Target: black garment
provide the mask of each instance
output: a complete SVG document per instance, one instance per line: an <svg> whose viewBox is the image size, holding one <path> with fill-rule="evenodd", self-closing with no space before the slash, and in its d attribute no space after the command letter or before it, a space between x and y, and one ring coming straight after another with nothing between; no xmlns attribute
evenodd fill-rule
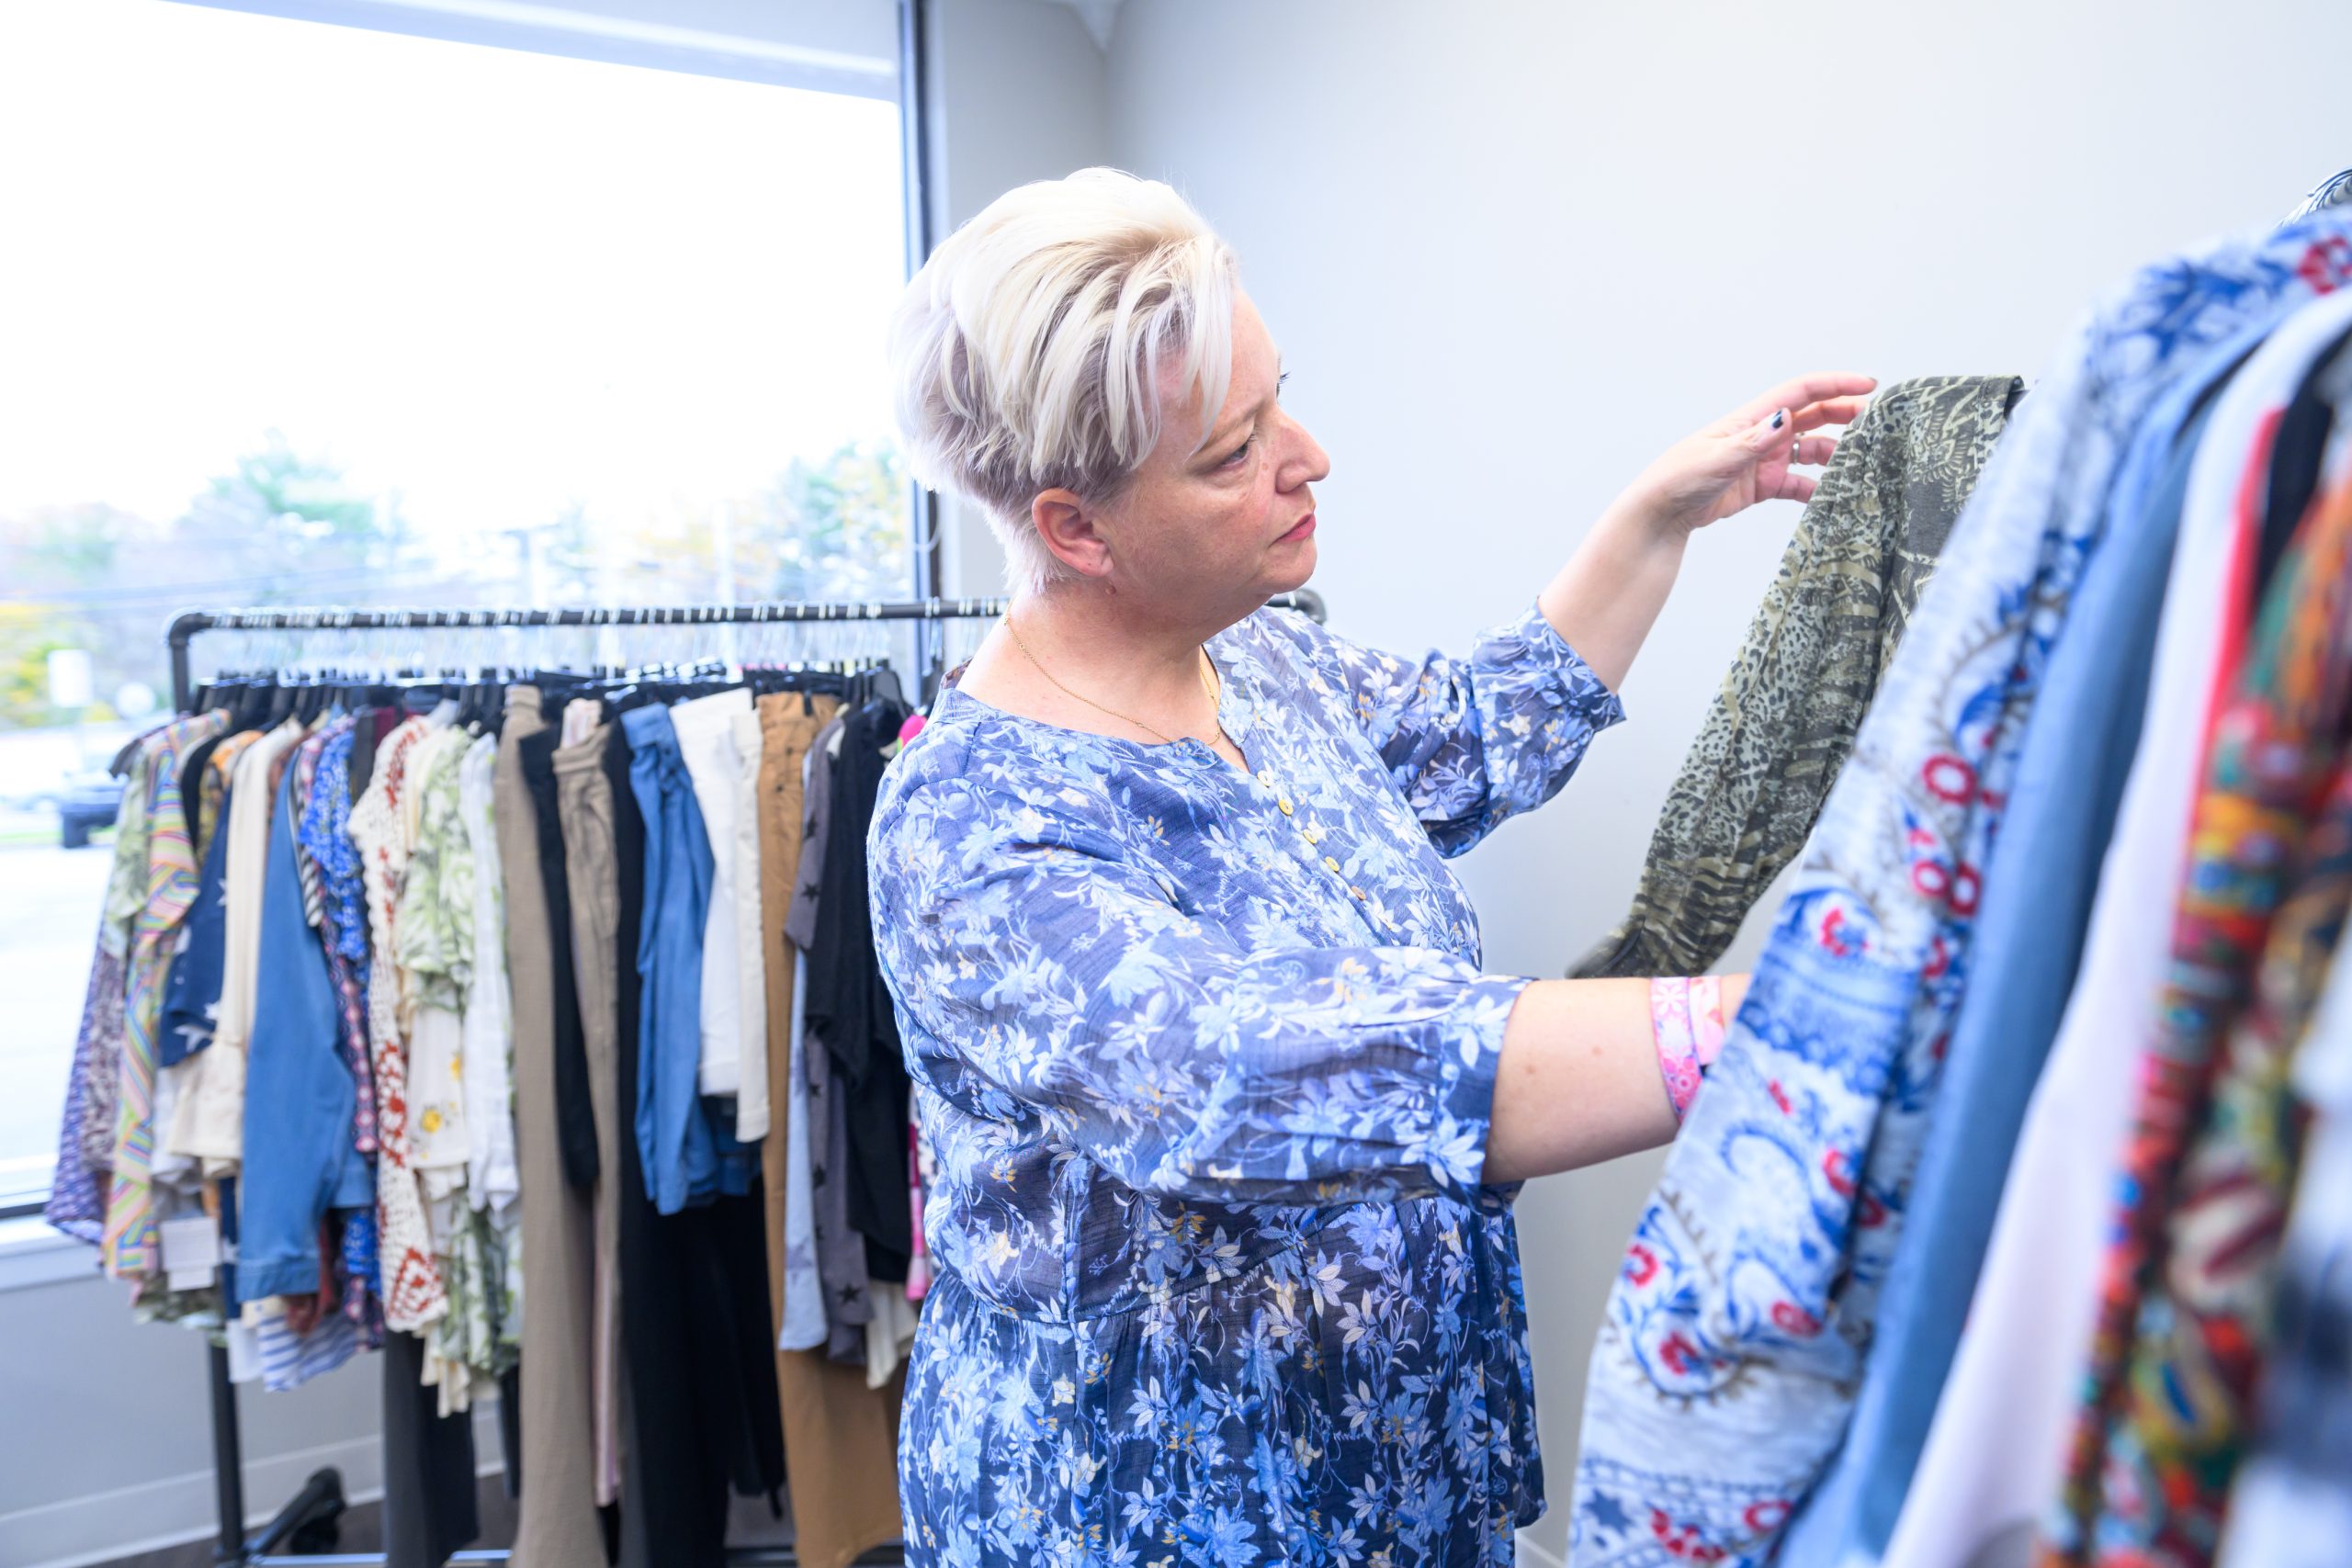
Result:
<svg viewBox="0 0 2352 1568"><path fill-rule="evenodd" d="M885 1281L904 1281L913 1246L908 1185L909 1081L893 1008L874 951L865 841L887 760L881 748L895 741L909 710L888 700L869 703L847 714L832 777L823 878L808 970L805 1026L808 1037L821 1039L837 1066L847 1126L849 1160L846 1177L849 1224L867 1239L868 1274Z"/></svg>
<svg viewBox="0 0 2352 1568"><path fill-rule="evenodd" d="M542 886L539 892L547 907L553 987L553 1065L559 1146L566 1179L575 1189L592 1190L598 1179L600 1159L585 1042L577 997L569 883L553 759L560 739L560 711L549 711L547 726L516 740L521 771L533 802ZM529 889L514 889L508 897L529 897Z"/></svg>
<svg viewBox="0 0 2352 1568"><path fill-rule="evenodd" d="M423 1384L424 1342L418 1335L390 1330L383 1343L383 1476L382 1523L387 1568L437 1568L454 1552L480 1536L471 1418L466 1414L437 1416L438 1389Z"/></svg>
<svg viewBox="0 0 2352 1568"><path fill-rule="evenodd" d="M521 1434L521 1367L519 1362L499 1375L499 1396L498 1421L503 1461L503 1485L505 1496L511 1500L520 1497L523 1481Z"/></svg>
<svg viewBox="0 0 2352 1568"><path fill-rule="evenodd" d="M364 709L355 728L352 750L347 763L352 806L356 807L371 782L376 750L384 728L382 718L385 708Z"/></svg>
<svg viewBox="0 0 2352 1568"><path fill-rule="evenodd" d="M202 814L200 784L204 771L217 748L228 738L230 731L224 730L203 739L191 749L181 770L180 782L181 797L186 816L188 841L192 847L202 839L200 829Z"/></svg>
<svg viewBox="0 0 2352 1568"><path fill-rule="evenodd" d="M781 1489L784 1463L767 1292L763 1198L756 1192L664 1217L653 1209L634 1135L619 1137L621 1322L626 1431L619 1559L625 1568L715 1568L724 1561L729 1484L749 1495ZM630 748L619 725L610 724L603 764L612 793L618 916L611 961L617 977L617 1105L634 1108L638 1096L641 982L636 954L644 911L645 828L629 781Z"/></svg>
<svg viewBox="0 0 2352 1568"><path fill-rule="evenodd" d="M2314 360L2276 427L2269 464L2256 577L2256 585L2267 585L2319 489L2324 456L2335 421L2335 411L2325 396L2338 361L2352 342L2352 331L2346 332Z"/></svg>

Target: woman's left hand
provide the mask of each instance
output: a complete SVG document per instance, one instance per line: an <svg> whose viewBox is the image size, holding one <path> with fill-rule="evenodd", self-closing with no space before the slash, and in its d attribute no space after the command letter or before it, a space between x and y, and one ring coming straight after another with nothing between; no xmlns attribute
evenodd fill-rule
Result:
<svg viewBox="0 0 2352 1568"><path fill-rule="evenodd" d="M1859 414L1877 382L1871 377L1851 373L1817 373L1784 382L1669 448L1630 486L1620 504L1634 507L1652 526L1683 535L1764 501L1785 499L1806 502L1815 492L1815 479L1795 471L1796 466L1826 464L1838 445L1835 437L1807 434L1824 426L1848 424Z"/></svg>

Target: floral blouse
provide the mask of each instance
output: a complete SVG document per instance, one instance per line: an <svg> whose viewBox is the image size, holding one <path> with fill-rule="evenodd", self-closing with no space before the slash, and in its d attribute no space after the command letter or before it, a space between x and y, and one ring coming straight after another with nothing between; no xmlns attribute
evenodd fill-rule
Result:
<svg viewBox="0 0 2352 1568"><path fill-rule="evenodd" d="M909 1371L899 1461L910 1563L1507 1563L1514 1529L1539 1516L1542 1489L1510 1189L1480 1186L1498 1046L1523 980L1483 975L1475 910L1443 861L1560 789L1597 731L1623 717L1618 701L1534 609L1482 639L1467 660L1401 659L1349 646L1298 615L1261 611L1209 643L1225 684L1220 720L1252 768L1247 775L1193 739L1156 747L1064 729L996 711L952 688L886 777L870 841L875 935L940 1176L925 1209L933 1283Z"/></svg>

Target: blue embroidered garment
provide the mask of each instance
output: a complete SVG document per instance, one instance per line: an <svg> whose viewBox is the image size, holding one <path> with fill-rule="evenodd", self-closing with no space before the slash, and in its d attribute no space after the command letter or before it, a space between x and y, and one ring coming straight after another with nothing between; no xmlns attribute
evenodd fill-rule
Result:
<svg viewBox="0 0 2352 1568"><path fill-rule="evenodd" d="M1225 682L1220 717L1255 776L1192 740L1150 747L1009 716L953 690L886 776L870 842L876 939L940 1176L924 1211L933 1283L909 1369L899 1454L910 1563L1333 1562L1509 1562L1514 1528L1538 1517L1542 1493L1510 1190L1478 1186L1501 1032L1524 980L1482 975L1475 911L1442 860L1558 791L1597 730L1623 716L1618 702L1535 611L1482 640L1467 662L1403 660L1347 646L1295 615L1261 611L1208 645Z"/></svg>
<svg viewBox="0 0 2352 1568"><path fill-rule="evenodd" d="M1592 1356L1577 1487L1574 1560L1581 1568L1700 1561L1756 1565L1771 1560L1787 1518L1840 1441L1894 1250L1955 1006L1967 977L1982 871L2014 776L2024 724L2085 561L2097 545L2119 458L2144 412L2175 377L2278 303L2352 280L2352 216L2337 209L2253 243L2228 242L2144 270L2094 314L2022 407L1985 469L1830 798L1732 1032L1634 1235Z"/></svg>

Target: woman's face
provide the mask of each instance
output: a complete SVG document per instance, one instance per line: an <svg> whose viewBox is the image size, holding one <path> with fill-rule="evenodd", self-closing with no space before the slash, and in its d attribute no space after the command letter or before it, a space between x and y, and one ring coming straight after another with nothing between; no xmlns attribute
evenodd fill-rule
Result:
<svg viewBox="0 0 2352 1568"><path fill-rule="evenodd" d="M1316 567L1315 504L1309 486L1329 471L1327 454L1277 401L1282 371L1275 346L1253 305L1243 295L1234 308L1232 378L1225 402L1202 442L1198 401L1167 410L1159 443L1120 493L1097 506L1078 505L1057 525L1038 517L1064 558L1158 618L1186 625L1228 625L1255 610L1268 596L1303 586ZM1083 547L1075 557L1059 547L1066 543Z"/></svg>

